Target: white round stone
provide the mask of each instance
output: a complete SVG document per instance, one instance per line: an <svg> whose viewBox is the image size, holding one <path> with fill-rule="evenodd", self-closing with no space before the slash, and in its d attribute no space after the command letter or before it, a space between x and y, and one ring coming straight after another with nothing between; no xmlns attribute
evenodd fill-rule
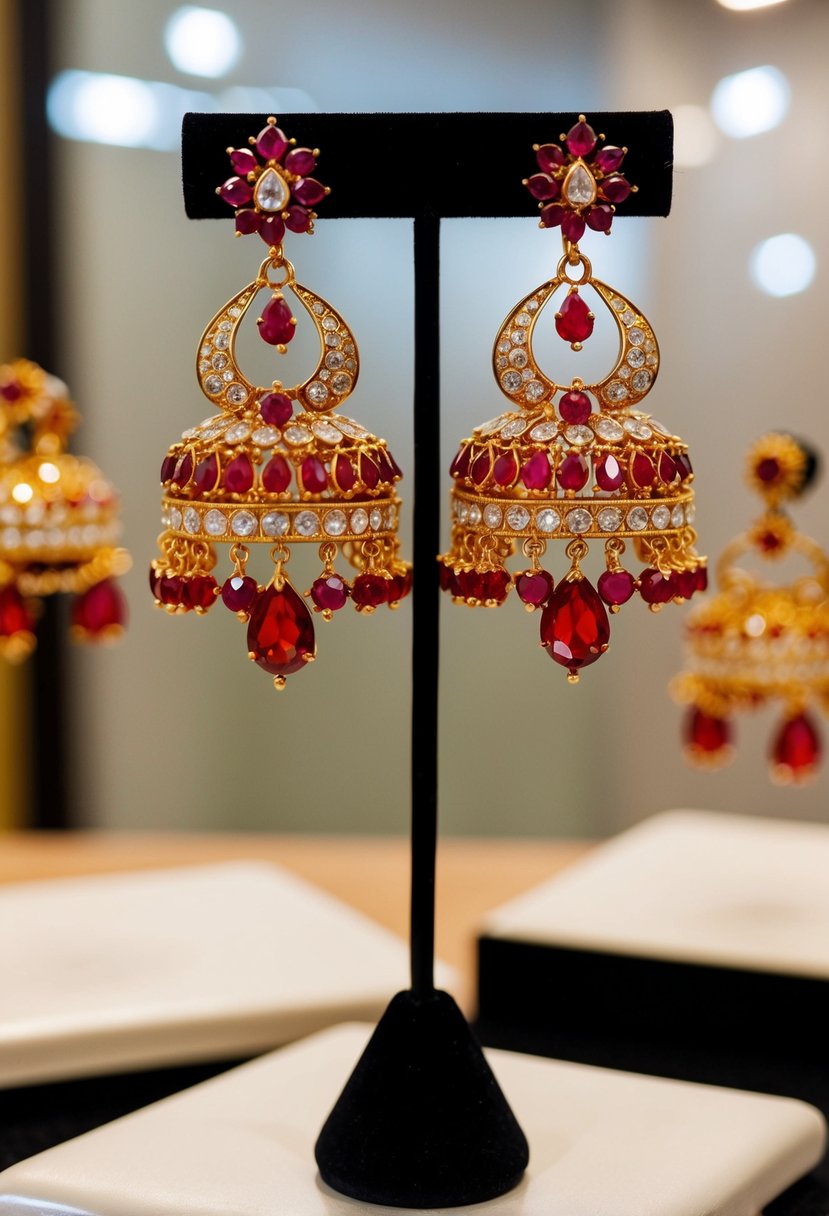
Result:
<svg viewBox="0 0 829 1216"><path fill-rule="evenodd" d="M383 516L382 512L379 508L375 508L370 511L369 518L370 527L375 531L381 530L383 525Z"/></svg>
<svg viewBox="0 0 829 1216"><path fill-rule="evenodd" d="M221 332L216 335L214 339L214 345L217 350L225 350L228 348L230 339L228 333Z"/></svg>
<svg viewBox="0 0 829 1216"><path fill-rule="evenodd" d="M342 436L341 432L329 422L325 420L311 422L311 428L314 434L324 442L334 445L341 442Z"/></svg>
<svg viewBox="0 0 829 1216"><path fill-rule="evenodd" d="M622 426L613 419L606 416L598 416L592 424L597 435L609 442L617 442L624 437L624 432Z"/></svg>
<svg viewBox="0 0 829 1216"><path fill-rule="evenodd" d="M628 351L626 358L628 364L633 368L640 368L645 362L646 357L644 351L640 348L634 347Z"/></svg>
<svg viewBox="0 0 829 1216"><path fill-rule="evenodd" d="M504 373L501 377L501 386L509 393L516 393L521 387L523 382L520 372L511 370Z"/></svg>
<svg viewBox="0 0 829 1216"><path fill-rule="evenodd" d="M204 387L207 393L211 395L216 395L222 391L223 385L221 378L215 375L209 375L204 382Z"/></svg>
<svg viewBox="0 0 829 1216"><path fill-rule="evenodd" d="M351 375L346 372L339 372L331 379L331 387L334 392L338 394L345 394L351 390L353 382Z"/></svg>
<svg viewBox="0 0 829 1216"><path fill-rule="evenodd" d="M272 446L278 442L280 438L280 433L277 428L270 426L265 426L256 429L252 434L251 438L253 443L260 447Z"/></svg>
<svg viewBox="0 0 829 1216"><path fill-rule="evenodd" d="M327 353L325 357L325 364L328 369L333 370L337 370L342 367L345 361L345 357L340 351L332 350Z"/></svg>
<svg viewBox="0 0 829 1216"><path fill-rule="evenodd" d="M530 519L530 512L523 507L515 505L509 508L506 513L506 520L509 527L515 531L520 531L528 526Z"/></svg>
<svg viewBox="0 0 829 1216"><path fill-rule="evenodd" d="M294 424L285 429L283 433L285 441L293 446L301 446L310 442L313 438L312 432L303 426Z"/></svg>
<svg viewBox="0 0 829 1216"><path fill-rule="evenodd" d="M627 398L628 394L628 390L625 384L620 380L615 380L610 382L607 388L606 393L607 398L613 401L621 401Z"/></svg>
<svg viewBox="0 0 829 1216"><path fill-rule="evenodd" d="M632 326L636 319L635 315L631 310L627 309L621 314L621 320L625 326Z"/></svg>
<svg viewBox="0 0 829 1216"><path fill-rule="evenodd" d="M340 510L332 510L327 513L323 520L323 528L327 535L336 537L341 535L346 531L347 525L347 520L344 512Z"/></svg>
<svg viewBox="0 0 829 1216"><path fill-rule="evenodd" d="M526 349L517 346L509 355L509 362L512 366L520 369L527 366L529 358Z"/></svg>
<svg viewBox="0 0 829 1216"><path fill-rule="evenodd" d="M192 534L200 532L201 522L199 512L192 507L187 507L183 514L183 524L186 531Z"/></svg>
<svg viewBox="0 0 829 1216"><path fill-rule="evenodd" d="M501 526L503 515L502 509L496 504L488 504L484 507L483 514L483 522L488 528L495 529Z"/></svg>
<svg viewBox="0 0 829 1216"><path fill-rule="evenodd" d="M670 526L671 522L671 511L666 505L659 505L653 509L651 516L653 528L664 529Z"/></svg>
<svg viewBox="0 0 829 1216"><path fill-rule="evenodd" d="M469 504L465 502L459 502L457 508L457 515L460 522L465 524L467 522L469 514Z"/></svg>
<svg viewBox="0 0 829 1216"><path fill-rule="evenodd" d="M631 344L635 346L639 346L643 344L645 337L643 330L638 327L632 327L628 333L628 339Z"/></svg>
<svg viewBox="0 0 829 1216"><path fill-rule="evenodd" d="M225 439L229 444L233 444L241 442L247 439L251 433L251 428L247 423L239 422L228 428L225 434Z"/></svg>
<svg viewBox="0 0 829 1216"><path fill-rule="evenodd" d="M526 395L529 400L534 401L538 401L544 396L545 390L543 384L535 380L531 380L526 386Z"/></svg>
<svg viewBox="0 0 829 1216"><path fill-rule="evenodd" d="M481 523L482 513L480 508L476 503L470 504L467 519L468 523L472 526L476 526Z"/></svg>
<svg viewBox="0 0 829 1216"><path fill-rule="evenodd" d="M693 524L695 517L695 507L692 502L685 507L685 518L688 525Z"/></svg>
<svg viewBox="0 0 829 1216"><path fill-rule="evenodd" d="M653 373L647 369L642 369L634 374L631 380L631 384L635 391L639 392L643 392L649 388L653 379Z"/></svg>
<svg viewBox="0 0 829 1216"><path fill-rule="evenodd" d="M685 513L681 504L677 504L673 509L671 516L671 523L674 528L680 528L684 526L685 520Z"/></svg>
<svg viewBox="0 0 829 1216"><path fill-rule="evenodd" d="M511 336L511 340L514 345L520 345L526 342L526 330L518 328L512 331Z"/></svg>
<svg viewBox="0 0 829 1216"><path fill-rule="evenodd" d="M627 513L627 524L629 529L633 531L640 531L646 529L648 525L648 513L643 507L634 507Z"/></svg>
<svg viewBox="0 0 829 1216"><path fill-rule="evenodd" d="M294 523L294 528L297 533L304 537L311 537L317 535L320 529L320 524L318 515L312 511L301 511L295 516Z"/></svg>
<svg viewBox="0 0 829 1216"><path fill-rule="evenodd" d="M522 311L516 318L517 325L525 327L529 325L531 321L531 317L528 312Z"/></svg>
<svg viewBox="0 0 829 1216"><path fill-rule="evenodd" d="M339 323L335 317L331 315L327 315L322 322L322 327L327 331L337 331Z"/></svg>
<svg viewBox="0 0 829 1216"><path fill-rule="evenodd" d="M357 508L351 513L350 522L350 530L357 535L364 533L368 526L369 522L369 518L367 512L362 508Z"/></svg>
<svg viewBox="0 0 829 1216"><path fill-rule="evenodd" d="M336 349L342 345L342 339L341 335L334 333L327 333L325 337L325 345L330 348Z"/></svg>
<svg viewBox="0 0 829 1216"><path fill-rule="evenodd" d="M307 399L316 404L321 404L325 402L329 396L328 387L318 379L310 383L305 391Z"/></svg>
<svg viewBox="0 0 829 1216"><path fill-rule="evenodd" d="M244 403L247 399L248 395L248 390L242 384L236 383L231 383L228 388L226 394L227 398L232 404L237 405Z"/></svg>
<svg viewBox="0 0 829 1216"><path fill-rule="evenodd" d="M289 517L283 513L274 511L266 514L262 517L260 526L263 535L271 537L277 537L286 535L288 533L290 524Z"/></svg>
<svg viewBox="0 0 829 1216"><path fill-rule="evenodd" d="M542 442L554 439L558 433L558 424L554 422L543 422L535 426L530 432L530 438L536 441Z"/></svg>
<svg viewBox="0 0 829 1216"><path fill-rule="evenodd" d="M257 530L257 517L248 511L241 510L235 512L231 518L231 529L235 535L245 537L251 537Z"/></svg>
<svg viewBox="0 0 829 1216"><path fill-rule="evenodd" d="M540 531L546 534L553 534L559 527L561 522L559 513L555 510L551 508L545 508L538 511L536 515L536 525Z"/></svg>
<svg viewBox="0 0 829 1216"><path fill-rule="evenodd" d="M590 428L584 425L572 425L567 427L564 433L568 441L573 444L581 446L592 443L594 437L594 433Z"/></svg>
<svg viewBox="0 0 829 1216"><path fill-rule="evenodd" d="M170 512L170 525L173 530L180 530L182 526L182 514L179 508L175 507L171 507Z"/></svg>
<svg viewBox="0 0 829 1216"><path fill-rule="evenodd" d="M212 359L212 365L214 369L221 371L227 366L228 360L227 356L222 353L216 353Z"/></svg>
<svg viewBox="0 0 829 1216"><path fill-rule="evenodd" d="M497 351L502 354L506 354L510 349L510 342L506 339L501 339L497 345Z"/></svg>
<svg viewBox="0 0 829 1216"><path fill-rule="evenodd" d="M619 509L612 507L605 507L598 512L597 519L600 528L605 532L612 532L618 530L622 523L623 518L622 513Z"/></svg>
<svg viewBox="0 0 829 1216"><path fill-rule="evenodd" d="M565 521L569 531L575 534L582 534L588 532L592 525L592 517L589 511L582 508L575 508L567 513Z"/></svg>
<svg viewBox="0 0 829 1216"><path fill-rule="evenodd" d="M220 536L225 534L227 530L227 520L224 513L215 508L210 510L205 514L203 524L204 529L209 535L216 536Z"/></svg>

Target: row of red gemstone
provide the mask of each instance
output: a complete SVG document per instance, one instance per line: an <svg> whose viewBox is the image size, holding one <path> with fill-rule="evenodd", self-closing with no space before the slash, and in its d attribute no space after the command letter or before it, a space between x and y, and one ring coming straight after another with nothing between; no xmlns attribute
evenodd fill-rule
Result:
<svg viewBox="0 0 829 1216"><path fill-rule="evenodd" d="M73 598L71 612L71 624L73 628L88 638L93 638L111 629L123 627L127 619L127 606L121 590L112 579L104 579ZM36 622L34 613L15 585L11 584L0 590L0 637L10 638L18 634L32 634L35 630Z"/></svg>
<svg viewBox="0 0 829 1216"><path fill-rule="evenodd" d="M503 603L513 582L521 602L537 607L545 605L554 592L555 586L552 576L544 570L523 571L512 578L504 568L479 571L474 568L456 569L442 560L440 564L440 586L454 596L469 601ZM617 607L627 602L637 589L645 603L659 606L672 600L687 601L696 593L707 589L707 568L701 565L697 569L663 574L651 566L643 570L637 578L625 569L605 571L598 580L598 593L607 605Z"/></svg>
<svg viewBox="0 0 829 1216"><path fill-rule="evenodd" d="M220 588L213 575L201 575L190 578L161 571L151 566L149 576L150 588L154 598L161 604L189 611L193 609L208 610L220 596L225 606L235 613L249 613L259 593L257 582L249 576L231 575ZM357 576L351 584L335 574L323 575L312 584L310 596L316 607L323 611L336 611L343 608L349 598L360 608L397 603L410 593L412 581L411 571L389 575L367 572Z"/></svg>
<svg viewBox="0 0 829 1216"><path fill-rule="evenodd" d="M579 491L587 484L590 468L587 458L576 452L567 453L555 469L546 450L538 450L521 464L515 449L505 450L489 445L477 451L474 442L462 446L450 467L450 474L459 479L465 479L482 488L488 481L503 489L512 488L520 479L527 490L546 490L551 483L554 473L558 486L563 490ZM658 481L667 486L687 480L693 471L690 459L686 453L672 455L666 450L637 450L628 458L626 479L623 463L610 452L593 459L594 478L599 489L611 492L626 488L638 490L651 488Z"/></svg>
<svg viewBox="0 0 829 1216"><path fill-rule="evenodd" d="M402 476L401 470L387 448L376 448L370 453L362 452L353 461L341 452L331 461L330 472L320 458L314 455L307 455L295 470L299 491L311 494L322 494L330 487L337 491L348 493L355 488L373 490L381 483L390 485ZM221 488L232 494L244 494L252 489L256 480L256 467L247 453L239 453L222 468L216 453L211 453L196 464L191 450L187 449L181 456L167 455L160 471L162 484L170 483L181 491L192 483L199 495L206 495ZM284 455L276 454L261 468L260 485L267 493L280 494L288 490L294 473L293 465Z"/></svg>
<svg viewBox="0 0 829 1216"><path fill-rule="evenodd" d="M822 748L819 732L811 716L804 712L790 717L783 723L773 741L770 754L777 775L794 780L806 778L815 770L820 760ZM684 726L684 742L691 756L706 760L726 760L732 751L733 727L729 718L704 713L696 706L689 711Z"/></svg>

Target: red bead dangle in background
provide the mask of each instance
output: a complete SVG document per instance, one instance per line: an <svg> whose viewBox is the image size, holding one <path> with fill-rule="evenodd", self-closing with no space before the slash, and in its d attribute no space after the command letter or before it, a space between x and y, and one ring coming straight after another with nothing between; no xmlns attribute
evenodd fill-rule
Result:
<svg viewBox="0 0 829 1216"><path fill-rule="evenodd" d="M335 413L352 391L359 375L359 356L354 336L341 314L319 295L296 282L293 266L282 253L285 231L312 233L316 206L330 191L312 176L319 151L295 146L271 119L249 147L227 150L235 173L216 191L236 212L236 234L259 234L269 251L254 281L231 298L209 322L198 345L197 374L202 391L218 412L187 431L169 450L161 468L164 531L159 538L161 556L151 563L150 586L157 603L173 613L206 612L217 599L248 624L248 656L272 675L277 688L316 656L315 632L311 612L284 572L293 543L317 543L322 569L306 594L315 612L328 620L350 600L359 611L370 612L384 604L395 609L411 587L411 568L398 557L397 525L400 504L393 488L402 475L385 442L348 417ZM262 291L269 296L257 321L260 338L284 355L298 324L285 294L289 291L317 332L321 351L309 378L291 387L276 379L266 387L255 386L240 369L234 349L240 324ZM276 569L264 588L247 571L250 542L270 544ZM231 543L232 572L220 586L213 574L216 542ZM334 568L340 552L358 573L350 580Z"/></svg>
<svg viewBox="0 0 829 1216"><path fill-rule="evenodd" d="M634 190L620 171L626 149L607 145L581 117L560 143L534 146L540 171L523 182L541 207L541 227L561 227L564 251L554 276L514 306L497 334L493 355L494 377L514 408L481 426L462 444L452 464L452 545L441 558L441 584L459 604L493 607L502 604L513 587L529 612L541 608L541 642L552 659L566 668L570 682L607 650L610 634L607 607L614 613L637 592L654 612L669 601L683 602L706 585L705 560L694 551L692 469L686 445L663 424L637 408L652 387L659 369L659 351L652 327L639 309L620 292L593 277L591 263L577 245L587 228L609 234L617 204ZM533 338L545 308L560 291L565 294L555 314L555 332L576 351L592 336L595 316L581 294L587 289L611 313L619 335L619 352L612 370L600 381L558 383L541 370L533 353ZM540 565L549 541L564 541L571 567L558 582ZM594 587L580 568L592 540L603 540L606 568ZM519 542L530 566L511 574L506 564ZM621 564L628 539L642 567L634 573Z"/></svg>

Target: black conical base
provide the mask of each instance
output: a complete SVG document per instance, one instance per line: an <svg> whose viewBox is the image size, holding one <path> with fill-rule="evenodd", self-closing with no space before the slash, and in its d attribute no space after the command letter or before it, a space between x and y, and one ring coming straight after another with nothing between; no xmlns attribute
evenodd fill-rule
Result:
<svg viewBox="0 0 829 1216"><path fill-rule="evenodd" d="M398 1207L427 1208L460 1206L490 1200L514 1188L523 1176L529 1157L527 1142L473 1034L453 999L442 991L421 1000L408 991L394 996L321 1132L314 1151L322 1179L330 1188L360 1201Z"/></svg>

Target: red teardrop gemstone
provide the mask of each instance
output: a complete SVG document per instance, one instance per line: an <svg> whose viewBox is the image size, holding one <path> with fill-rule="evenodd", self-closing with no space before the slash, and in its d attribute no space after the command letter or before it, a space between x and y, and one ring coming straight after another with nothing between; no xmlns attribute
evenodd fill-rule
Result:
<svg viewBox="0 0 829 1216"><path fill-rule="evenodd" d="M613 454L607 453L600 458L595 467L595 480L601 489L611 492L617 490L623 483L623 473L618 461Z"/></svg>
<svg viewBox="0 0 829 1216"><path fill-rule="evenodd" d="M558 470L557 475L558 484L562 489L577 491L585 486L588 476L588 467L584 458L576 453L571 453L565 457Z"/></svg>
<svg viewBox="0 0 829 1216"><path fill-rule="evenodd" d="M485 449L474 460L471 467L471 478L477 485L481 485L486 479L489 473L491 465L491 454L489 450Z"/></svg>
<svg viewBox="0 0 829 1216"><path fill-rule="evenodd" d="M275 125L271 124L262 129L256 140L256 148L264 160L279 160L289 146L289 142L282 131Z"/></svg>
<svg viewBox="0 0 829 1216"><path fill-rule="evenodd" d="M34 632L34 619L27 607L20 593L14 584L10 584L0 590L0 637L11 637L20 632L30 633Z"/></svg>
<svg viewBox="0 0 829 1216"><path fill-rule="evenodd" d="M325 187L315 179L307 177L294 183L292 187L292 194L297 203L305 207L312 207L323 199L326 193Z"/></svg>
<svg viewBox="0 0 829 1216"><path fill-rule="evenodd" d="M584 393L580 391L569 391L563 395L558 404L558 411L563 420L571 424L584 424L590 416L592 409L590 398Z"/></svg>
<svg viewBox="0 0 829 1216"><path fill-rule="evenodd" d="M468 600L482 601L486 598L485 593L484 574L473 568L459 571L456 577L456 594Z"/></svg>
<svg viewBox="0 0 829 1216"><path fill-rule="evenodd" d="M537 451L525 462L521 470L521 479L526 488L532 490L544 490L551 483L552 471L547 454L543 451Z"/></svg>
<svg viewBox="0 0 829 1216"><path fill-rule="evenodd" d="M633 577L628 571L622 569L614 571L606 570L599 578L597 586L598 592L601 597L608 605L617 606L624 604L631 598L635 589L635 581Z"/></svg>
<svg viewBox="0 0 829 1216"><path fill-rule="evenodd" d="M707 566L701 564L696 571L696 590L702 592L706 591L708 586L708 573Z"/></svg>
<svg viewBox="0 0 829 1216"><path fill-rule="evenodd" d="M247 235L259 231L262 217L253 209L248 208L243 210L237 211L235 219L235 231L243 235Z"/></svg>
<svg viewBox="0 0 829 1216"><path fill-rule="evenodd" d="M308 455L303 461L301 467L301 479L304 490L310 493L321 493L326 489L328 482L325 466L319 458L313 455Z"/></svg>
<svg viewBox="0 0 829 1216"><path fill-rule="evenodd" d="M304 147L295 147L287 155L284 162L285 167L289 172L298 176L304 176L311 173L316 166L316 157L312 149Z"/></svg>
<svg viewBox="0 0 829 1216"><path fill-rule="evenodd" d="M342 491L347 492L352 489L356 481L356 473L352 464L348 457L341 453L337 455L334 464L334 477L338 486Z"/></svg>
<svg viewBox="0 0 829 1216"><path fill-rule="evenodd" d="M389 484L393 483L397 475L394 462L386 448L381 448L377 450L376 457L380 472L380 480Z"/></svg>
<svg viewBox="0 0 829 1216"><path fill-rule="evenodd" d="M260 237L269 248L281 245L285 232L285 223L280 215L267 215L259 217L257 230Z"/></svg>
<svg viewBox="0 0 829 1216"><path fill-rule="evenodd" d="M728 758L732 737L732 728L728 719L703 713L699 708L693 707L688 714L683 729L685 745L692 758L703 758L709 762L718 758L722 761Z"/></svg>
<svg viewBox="0 0 829 1216"><path fill-rule="evenodd" d="M409 567L404 573L394 575L392 580L392 588L389 593L389 602L397 602L408 596L411 591L413 582L413 571Z"/></svg>
<svg viewBox="0 0 829 1216"><path fill-rule="evenodd" d="M572 156L579 157L588 156L595 146L597 141L596 133L585 121L579 121L570 129L565 138L568 150Z"/></svg>
<svg viewBox="0 0 829 1216"><path fill-rule="evenodd" d="M111 579L104 579L75 598L72 606L71 623L74 628L90 638L98 636L107 631L123 627L126 622L127 613L126 604L122 592Z"/></svg>
<svg viewBox="0 0 829 1216"><path fill-rule="evenodd" d="M257 584L255 579L249 576L231 575L223 584L221 590L221 597L224 604L233 613L248 612L257 594Z"/></svg>
<svg viewBox="0 0 829 1216"><path fill-rule="evenodd" d="M348 586L340 576L335 574L331 574L316 579L311 588L311 599L319 610L333 612L342 608L347 602L349 590Z"/></svg>
<svg viewBox="0 0 829 1216"><path fill-rule="evenodd" d="M463 445L459 450L454 459L450 467L450 475L454 477L465 477L468 471L471 455L471 447L468 445Z"/></svg>
<svg viewBox="0 0 829 1216"><path fill-rule="evenodd" d="M631 461L631 476L634 483L637 487L644 488L650 486L654 482L655 472L653 462L647 454L643 452L636 452Z"/></svg>
<svg viewBox="0 0 829 1216"><path fill-rule="evenodd" d="M315 654L315 638L312 617L306 605L291 585L287 581L280 590L272 584L256 597L253 604L247 632L248 651L260 667L277 677L284 677L302 669L307 657Z"/></svg>
<svg viewBox="0 0 829 1216"><path fill-rule="evenodd" d="M619 168L625 156L625 149L621 147L610 145L603 145L594 158L593 165L601 172L606 174L613 172Z"/></svg>
<svg viewBox="0 0 829 1216"><path fill-rule="evenodd" d="M585 218L576 212L566 211L561 220L562 233L565 238L574 244L581 240L585 230L586 224Z"/></svg>
<svg viewBox="0 0 829 1216"><path fill-rule="evenodd" d="M568 294L555 318L556 329L560 337L571 344L585 341L593 332L594 320L585 302L576 290L572 290Z"/></svg>
<svg viewBox="0 0 829 1216"><path fill-rule="evenodd" d="M677 464L667 451L663 451L660 455L658 461L658 471L660 479L666 484L670 485L676 478L678 471Z"/></svg>
<svg viewBox="0 0 829 1216"><path fill-rule="evenodd" d="M297 233L304 233L310 228L311 222L311 214L308 209L300 205L292 204L285 213L285 223L287 228L291 231Z"/></svg>
<svg viewBox="0 0 829 1216"><path fill-rule="evenodd" d="M518 461L515 451L500 454L495 461L493 468L493 476L496 483L500 486L505 488L513 485L518 478Z"/></svg>
<svg viewBox="0 0 829 1216"><path fill-rule="evenodd" d="M149 568L148 577L149 585L151 593L156 601L160 601L159 585L162 576L152 563Z"/></svg>
<svg viewBox="0 0 829 1216"><path fill-rule="evenodd" d="M192 452L188 450L179 457L173 474L172 481L180 488L186 487L192 477L194 464Z"/></svg>
<svg viewBox="0 0 829 1216"><path fill-rule="evenodd" d="M587 225L592 231L609 232L612 226L613 216L613 209L608 204L595 204L586 211L584 217Z"/></svg>
<svg viewBox="0 0 829 1216"><path fill-rule="evenodd" d="M779 781L794 782L804 781L814 774L821 756L821 741L814 723L809 715L802 713L788 719L781 728L772 745L773 776Z"/></svg>
<svg viewBox="0 0 829 1216"><path fill-rule="evenodd" d="M602 194L609 202L614 204L623 202L631 193L631 185L622 175L613 175L605 178L600 185L600 190Z"/></svg>
<svg viewBox="0 0 829 1216"><path fill-rule="evenodd" d="M212 453L198 463L195 470L195 486L199 493L207 493L216 488L219 475L219 465L216 453Z"/></svg>
<svg viewBox="0 0 829 1216"><path fill-rule="evenodd" d="M596 591L586 578L578 580L560 582L542 615L540 631L542 643L550 657L574 674L581 668L594 662L608 647L610 628L606 610Z"/></svg>
<svg viewBox="0 0 829 1216"><path fill-rule="evenodd" d="M283 455L274 455L262 471L261 480L263 488L269 493L281 493L285 491L290 483L291 477L291 466Z"/></svg>
<svg viewBox="0 0 829 1216"><path fill-rule="evenodd" d="M223 183L219 190L219 194L222 199L233 207L242 206L251 200L253 192L252 186L242 178L233 175Z"/></svg>
<svg viewBox="0 0 829 1216"><path fill-rule="evenodd" d="M564 217L568 212L561 204L553 202L544 207L540 213L540 221L542 226L548 228L555 227L561 225Z"/></svg>
<svg viewBox="0 0 829 1216"><path fill-rule="evenodd" d="M240 453L229 462L223 473L223 485L230 493L242 494L251 489L254 479L254 470L250 458L244 453Z"/></svg>
<svg viewBox="0 0 829 1216"><path fill-rule="evenodd" d="M566 160L565 156L560 146L556 144L544 144L539 147L536 152L536 160L542 172L549 173L551 169L557 168L563 166Z"/></svg>
<svg viewBox="0 0 829 1216"><path fill-rule="evenodd" d="M286 394L278 392L271 392L262 397L259 402L259 411L264 423L269 425L281 427L288 423L293 413L293 402Z"/></svg>
<svg viewBox="0 0 829 1216"><path fill-rule="evenodd" d="M160 480L163 485L172 479L177 463L177 459L173 454L168 454L163 460L160 472Z"/></svg>
<svg viewBox="0 0 829 1216"><path fill-rule="evenodd" d="M551 575L545 570L529 570L518 575L515 580L517 594L523 603L536 607L543 605L547 602L554 589L554 581Z"/></svg>
<svg viewBox="0 0 829 1216"><path fill-rule="evenodd" d="M359 459L360 477L367 488L372 489L377 486L380 476L379 468L365 453L361 453Z"/></svg>
<svg viewBox="0 0 829 1216"><path fill-rule="evenodd" d="M282 295L276 295L266 304L261 316L257 321L260 335L265 342L272 345L284 345L290 342L294 335L296 324L292 317L291 308Z"/></svg>
<svg viewBox="0 0 829 1216"><path fill-rule="evenodd" d="M681 480L684 481L691 476L693 471L690 459L687 453L682 453L674 458Z"/></svg>
<svg viewBox="0 0 829 1216"><path fill-rule="evenodd" d="M560 191L559 183L545 173L538 173L530 177L527 181L527 189L535 199L544 201L558 198Z"/></svg>
<svg viewBox="0 0 829 1216"><path fill-rule="evenodd" d="M257 161L252 151L245 148L233 149L230 154L230 161L233 168L240 176L245 177L257 168Z"/></svg>

